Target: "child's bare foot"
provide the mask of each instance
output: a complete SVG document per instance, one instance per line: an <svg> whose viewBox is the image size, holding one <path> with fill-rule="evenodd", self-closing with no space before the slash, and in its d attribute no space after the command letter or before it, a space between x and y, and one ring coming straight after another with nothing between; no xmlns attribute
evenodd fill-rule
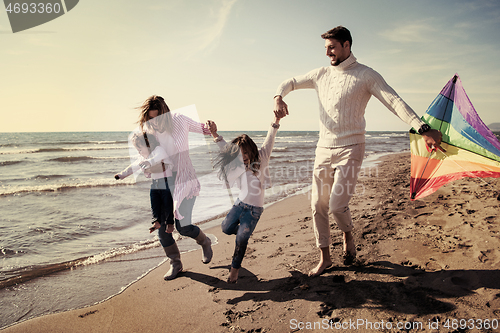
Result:
<svg viewBox="0 0 500 333"><path fill-rule="evenodd" d="M237 282L238 277L239 269L238 269L231 267L231 270L229 276L227 280L228 283L233 284Z"/></svg>

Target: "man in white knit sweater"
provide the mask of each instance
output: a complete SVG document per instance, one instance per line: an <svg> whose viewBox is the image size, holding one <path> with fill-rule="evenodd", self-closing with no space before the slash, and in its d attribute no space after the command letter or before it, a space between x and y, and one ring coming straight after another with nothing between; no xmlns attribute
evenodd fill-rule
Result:
<svg viewBox="0 0 500 333"><path fill-rule="evenodd" d="M353 226L349 206L349 202L355 189L358 174L364 157L365 143L365 121L364 116L366 105L372 95L382 102L388 109L410 126L419 131L426 141L427 145L439 147L441 140L441 132L431 129L419 117L397 94L376 71L357 62L351 51L352 39L349 31L345 27L339 26L320 36L325 40L326 55L331 59L331 66L318 68L304 75L291 78L281 83L275 95L275 111L284 110L288 113L288 107L282 98L292 91L298 89L316 89L319 98L320 126L319 140L317 144L313 178L311 203L316 244L320 248L321 256L319 264L309 272L310 277L319 275L332 264L329 247L332 242L331 238L328 214L330 209L338 226L344 233L343 261L347 265L352 264L357 253L352 233Z"/></svg>

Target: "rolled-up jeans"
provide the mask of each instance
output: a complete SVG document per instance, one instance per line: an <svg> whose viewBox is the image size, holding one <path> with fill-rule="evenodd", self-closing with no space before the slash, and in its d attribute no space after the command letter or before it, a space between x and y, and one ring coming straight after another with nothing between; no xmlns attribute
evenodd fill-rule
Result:
<svg viewBox="0 0 500 333"><path fill-rule="evenodd" d="M182 236L186 236L192 238L196 238L199 234L200 230L198 226L190 224L181 227L179 220L173 218L173 203L172 194L174 190L175 173L173 177L154 179L153 178L150 193L152 215L160 224L160 229L158 229L158 235L161 245L165 247L172 245L175 243L172 233L166 233L167 224L175 224L176 229ZM189 199L184 199L179 208L179 212L189 221L191 221L191 217L196 197Z"/></svg>
<svg viewBox="0 0 500 333"><path fill-rule="evenodd" d="M237 200L221 224L222 230L225 234L229 235L236 234L235 247L231 267L234 268L239 269L247 248L248 241L254 230L264 209L263 207L259 207L246 204L237 199Z"/></svg>
<svg viewBox="0 0 500 333"><path fill-rule="evenodd" d="M348 232L353 229L353 225L351 215L349 208L349 202L356 189L356 184L358 176L364 156L365 144L363 143L344 147L336 148L317 147L313 175L311 204L313 219L314 232L316 240L316 245L321 248L328 247L332 242L330 231L329 218L329 211L331 212L339 228L344 232Z"/></svg>

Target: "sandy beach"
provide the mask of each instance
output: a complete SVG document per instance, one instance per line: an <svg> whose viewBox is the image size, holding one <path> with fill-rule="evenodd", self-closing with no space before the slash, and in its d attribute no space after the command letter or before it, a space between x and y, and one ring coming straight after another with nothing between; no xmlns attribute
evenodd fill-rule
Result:
<svg viewBox="0 0 500 333"><path fill-rule="evenodd" d="M491 332L500 330L500 226L498 194L500 179L464 179L448 184L426 198L411 202L409 194L410 160L409 152L385 156L377 166L363 171L358 182L357 192L351 202L358 256L354 266L344 266L341 261L342 243L341 233L332 221L332 257L335 264L318 277L311 278L306 275L319 258L313 235L310 206L308 194L296 195L267 207L250 241L237 284L231 285L226 283L234 245L234 236L223 235L218 226L204 231L218 238L212 262L205 266L201 261L201 251L193 251L182 255L184 271L177 279L167 282L162 279L168 268L168 263L163 264L116 296L102 303L84 308L35 318L7 328L3 332L295 332L357 331L361 332L392 331L419 332Z"/></svg>

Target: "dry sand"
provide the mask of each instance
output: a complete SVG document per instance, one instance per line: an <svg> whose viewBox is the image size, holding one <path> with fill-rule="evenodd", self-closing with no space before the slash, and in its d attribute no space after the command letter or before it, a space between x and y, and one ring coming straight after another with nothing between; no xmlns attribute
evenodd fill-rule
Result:
<svg viewBox="0 0 500 333"><path fill-rule="evenodd" d="M351 202L358 256L354 266L343 266L340 257L342 248L341 233L333 222L331 228L334 241L331 248L334 265L318 277L311 278L306 275L319 259L313 236L308 194L291 197L266 209L250 241L237 284L228 286L226 280L234 245L234 236L223 235L219 227L205 231L218 237L219 243L213 247L215 259L208 265L201 264L201 250L183 254L184 271L177 279L166 282L162 278L168 269L168 262L154 270L120 294L100 304L81 309L36 318L8 328L4 332L287 332L325 332L329 331L360 332L445 332L500 331L500 226L498 192L500 179L486 179L491 185L486 185L482 179L464 179L447 185L431 196L413 202L409 201L409 153L386 156L378 166L367 171L359 178L358 193Z"/></svg>

